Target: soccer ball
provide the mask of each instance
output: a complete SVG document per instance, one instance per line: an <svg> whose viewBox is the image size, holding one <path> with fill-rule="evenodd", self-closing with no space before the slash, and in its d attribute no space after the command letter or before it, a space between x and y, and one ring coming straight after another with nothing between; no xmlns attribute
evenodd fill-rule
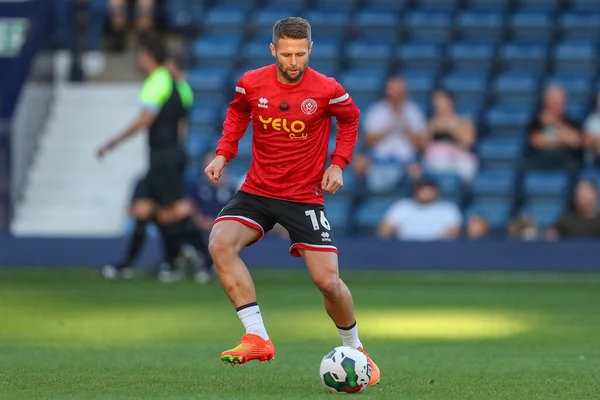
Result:
<svg viewBox="0 0 600 400"><path fill-rule="evenodd" d="M371 375L371 370L366 356L355 348L345 346L341 346L335 348L325 355L320 364L320 377L323 384L327 390L331 392L356 393L363 391L367 388Z"/></svg>

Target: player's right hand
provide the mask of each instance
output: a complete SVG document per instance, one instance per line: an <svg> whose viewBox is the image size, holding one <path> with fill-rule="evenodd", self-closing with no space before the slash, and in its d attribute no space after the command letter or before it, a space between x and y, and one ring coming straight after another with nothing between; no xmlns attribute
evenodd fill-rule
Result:
<svg viewBox="0 0 600 400"><path fill-rule="evenodd" d="M221 177L225 166L227 163L227 159L223 156L217 155L205 169L205 173L212 183L217 183Z"/></svg>

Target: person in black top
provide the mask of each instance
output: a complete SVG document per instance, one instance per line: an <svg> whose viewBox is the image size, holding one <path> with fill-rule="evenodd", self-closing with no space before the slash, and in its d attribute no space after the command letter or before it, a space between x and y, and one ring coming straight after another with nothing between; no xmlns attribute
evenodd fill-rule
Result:
<svg viewBox="0 0 600 400"><path fill-rule="evenodd" d="M576 185L573 202L573 207L561 215L552 228L547 231L546 235L548 239L583 237L600 237L600 213L598 209L598 191L595 183L589 180L582 180Z"/></svg>
<svg viewBox="0 0 600 400"><path fill-rule="evenodd" d="M525 170L566 170L574 177L580 169L582 164L582 145L583 137L579 123L565 115L566 97L564 90L560 86L554 85L547 88L544 94L542 110L532 119L528 127L528 142L529 146L525 166Z"/></svg>
<svg viewBox="0 0 600 400"><path fill-rule="evenodd" d="M140 98L142 110L138 118L120 135L97 150L99 159L127 139L143 129L148 129L149 161L149 168L143 182L143 193L141 197L151 200L155 206L155 215L165 243L165 267L159 273L159 278L163 281L180 280L183 276L182 270L173 268L181 243L188 243L203 256L203 263L206 273L212 264L205 242L198 228L189 217L191 209L185 200L183 188L183 176L186 165L186 156L182 140L182 135L190 108L193 104L193 92L187 82L179 77L174 77L172 73L164 64L167 57L166 50L158 37L149 35L140 37L140 48L138 54L139 66L149 75L144 82ZM123 269L130 265L116 265L116 275L124 276ZM135 233L142 229L136 226ZM145 225L146 221L140 221Z"/></svg>

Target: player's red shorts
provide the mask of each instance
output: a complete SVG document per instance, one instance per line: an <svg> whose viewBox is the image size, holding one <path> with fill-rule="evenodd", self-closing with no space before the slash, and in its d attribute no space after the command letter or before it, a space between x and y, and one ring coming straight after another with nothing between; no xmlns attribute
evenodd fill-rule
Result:
<svg viewBox="0 0 600 400"><path fill-rule="evenodd" d="M264 197L251 194L239 190L225 208L221 211L214 223L224 220L234 220L260 231L260 236L255 242L259 240L278 223L288 230L291 242L290 254L299 257L298 249L321 251L337 252L334 236L326 216L324 205L292 202Z"/></svg>

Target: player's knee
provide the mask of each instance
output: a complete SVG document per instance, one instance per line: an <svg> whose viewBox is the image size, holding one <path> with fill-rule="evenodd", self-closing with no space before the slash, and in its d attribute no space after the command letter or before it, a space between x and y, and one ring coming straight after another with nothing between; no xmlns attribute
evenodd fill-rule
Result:
<svg viewBox="0 0 600 400"><path fill-rule="evenodd" d="M208 247L211 255L214 260L221 260L226 259L234 255L235 251L233 246L230 240L227 235L222 232L216 231L218 232L213 231L209 238L209 243Z"/></svg>
<svg viewBox="0 0 600 400"><path fill-rule="evenodd" d="M337 273L327 273L329 274L324 274L315 280L316 285L323 295L327 298L338 298L341 288L341 281Z"/></svg>

